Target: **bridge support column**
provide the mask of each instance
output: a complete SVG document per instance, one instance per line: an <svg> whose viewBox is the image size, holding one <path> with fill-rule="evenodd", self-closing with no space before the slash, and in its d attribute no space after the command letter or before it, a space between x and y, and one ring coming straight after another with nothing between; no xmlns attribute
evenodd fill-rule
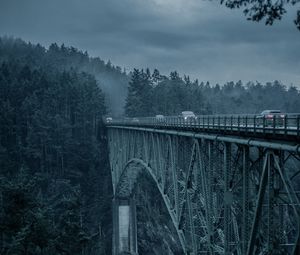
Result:
<svg viewBox="0 0 300 255"><path fill-rule="evenodd" d="M137 245L137 236L136 213L136 206L134 198L114 198L113 201L113 248L113 255L118 255L122 252L129 252L134 255L138 254Z"/></svg>

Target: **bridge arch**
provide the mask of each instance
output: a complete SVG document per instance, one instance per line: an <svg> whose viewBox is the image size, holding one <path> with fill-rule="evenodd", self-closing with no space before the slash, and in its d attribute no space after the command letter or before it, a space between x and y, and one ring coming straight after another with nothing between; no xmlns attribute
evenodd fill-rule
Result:
<svg viewBox="0 0 300 255"><path fill-rule="evenodd" d="M150 167L148 163L147 163L141 159L137 158L131 158L126 164L119 179L119 181L116 187L115 194L115 198L126 199L132 196L133 194L136 183L141 175L144 174L153 181L163 200L173 224L176 231L178 237L180 241L181 247L185 254L187 254L187 249L183 233L178 227L178 224L174 210L166 194L165 194L162 186L157 179L154 173L154 170Z"/></svg>
<svg viewBox="0 0 300 255"><path fill-rule="evenodd" d="M115 196L123 199L130 196L140 172L148 173L154 181L162 197L173 223L180 241L181 246L186 254L197 254L197 251L206 252L211 254L214 252L223 252L222 242L223 230L219 230L213 229L212 207L218 203L221 211L222 193L213 198L210 193L217 195L216 192L211 190L213 186L207 178L213 179L210 173L211 169L216 168L217 164L209 163L209 156L205 151L212 154L213 150L222 149L222 144L211 141L198 139L194 137L170 135L171 134L160 134L153 132L137 132L133 130L120 129L109 129L109 135L110 157L113 183ZM220 153L215 161L221 161ZM212 246L212 238L217 239Z"/></svg>

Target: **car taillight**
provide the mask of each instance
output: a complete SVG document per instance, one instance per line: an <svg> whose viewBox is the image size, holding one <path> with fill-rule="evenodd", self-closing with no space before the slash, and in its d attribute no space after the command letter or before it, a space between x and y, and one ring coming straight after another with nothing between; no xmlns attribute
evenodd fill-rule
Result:
<svg viewBox="0 0 300 255"><path fill-rule="evenodd" d="M273 118L273 115L267 115L266 118Z"/></svg>

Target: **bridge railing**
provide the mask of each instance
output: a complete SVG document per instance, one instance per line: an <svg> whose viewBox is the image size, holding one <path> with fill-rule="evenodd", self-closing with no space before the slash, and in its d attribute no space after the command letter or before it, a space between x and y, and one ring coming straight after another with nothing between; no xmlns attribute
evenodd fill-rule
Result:
<svg viewBox="0 0 300 255"><path fill-rule="evenodd" d="M252 114L242 115L199 115L195 117L184 118L179 116L149 117L130 118L112 119L106 119L106 125L140 126L158 128L177 128L198 130L215 131L241 132L274 134L289 135L300 137L300 114L296 113L285 114L269 116Z"/></svg>

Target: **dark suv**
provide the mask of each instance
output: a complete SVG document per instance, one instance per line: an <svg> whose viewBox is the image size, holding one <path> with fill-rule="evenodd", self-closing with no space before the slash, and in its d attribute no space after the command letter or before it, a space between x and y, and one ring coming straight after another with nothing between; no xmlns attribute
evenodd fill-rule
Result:
<svg viewBox="0 0 300 255"><path fill-rule="evenodd" d="M280 126L284 126L285 118L285 114L284 114L279 110L264 110L260 115L256 116L257 122L256 120L257 125L263 125L270 127L274 126L276 127Z"/></svg>

